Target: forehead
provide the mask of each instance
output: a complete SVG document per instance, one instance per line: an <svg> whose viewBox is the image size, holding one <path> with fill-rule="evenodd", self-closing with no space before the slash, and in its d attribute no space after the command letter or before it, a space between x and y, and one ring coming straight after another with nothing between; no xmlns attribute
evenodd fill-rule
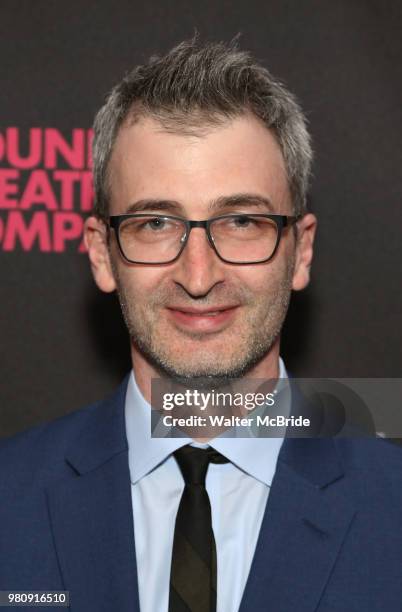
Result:
<svg viewBox="0 0 402 612"><path fill-rule="evenodd" d="M196 213L218 198L240 193L255 193L270 199L275 207L284 214L290 205L290 199L284 161L280 148L273 134L256 117L245 115L215 126L204 128L196 135L168 131L154 119L146 117L133 124L123 125L117 136L109 165L109 179L112 215L124 213L131 204L140 199L166 199L178 201L190 212Z"/></svg>

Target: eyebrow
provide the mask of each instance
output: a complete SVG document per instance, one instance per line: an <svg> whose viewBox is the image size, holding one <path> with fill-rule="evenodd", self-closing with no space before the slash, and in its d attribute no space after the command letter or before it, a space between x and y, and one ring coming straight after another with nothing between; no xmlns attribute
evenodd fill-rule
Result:
<svg viewBox="0 0 402 612"><path fill-rule="evenodd" d="M208 213L213 213L222 212L233 207L239 206L246 207L257 207L273 213L274 209L270 199L259 194L245 193L239 193L228 196L221 196L209 203L208 208ZM185 214L185 207L179 202L174 200L156 199L142 199L129 205L125 214L144 212L165 212Z"/></svg>

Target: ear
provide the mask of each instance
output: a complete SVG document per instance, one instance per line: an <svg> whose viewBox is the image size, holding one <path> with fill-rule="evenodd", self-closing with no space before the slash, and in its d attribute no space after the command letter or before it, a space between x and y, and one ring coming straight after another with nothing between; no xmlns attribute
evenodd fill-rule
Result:
<svg viewBox="0 0 402 612"><path fill-rule="evenodd" d="M105 292L113 292L116 288L116 284L112 269L107 239L107 229L105 223L95 216L91 216L86 221L84 227L84 241L87 248L92 270L93 276L98 287Z"/></svg>
<svg viewBox="0 0 402 612"><path fill-rule="evenodd" d="M292 284L292 289L296 291L304 289L309 284L310 276L310 269L313 256L313 247L316 229L317 227L317 219L313 214L308 213L298 221L297 228L298 231L296 249L296 257L295 266Z"/></svg>

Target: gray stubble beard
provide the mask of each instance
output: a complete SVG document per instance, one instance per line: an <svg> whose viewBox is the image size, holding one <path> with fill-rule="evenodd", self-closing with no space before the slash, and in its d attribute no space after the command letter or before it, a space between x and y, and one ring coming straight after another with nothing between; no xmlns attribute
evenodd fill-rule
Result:
<svg viewBox="0 0 402 612"><path fill-rule="evenodd" d="M268 354L279 335L289 306L294 265L294 256L287 263L285 277L277 281L277 285L270 295L270 302L267 306L265 316L262 321L258 320L248 320L250 332L248 339L242 338L245 345L242 352L232 363L222 367L219 362L219 355L211 366L188 370L173 363L172 357L156 343L152 331L155 321L141 317L141 313L135 312L134 299L123 285L116 269L114 269L118 295L123 315L132 343L144 357L154 368L162 378L168 378L180 384L186 385L191 383L200 387L216 387L225 383L228 379L241 378L249 372ZM154 313L157 311L151 307L161 304L155 297L149 307L149 312ZM199 337L202 341L203 334L194 333L192 337Z"/></svg>

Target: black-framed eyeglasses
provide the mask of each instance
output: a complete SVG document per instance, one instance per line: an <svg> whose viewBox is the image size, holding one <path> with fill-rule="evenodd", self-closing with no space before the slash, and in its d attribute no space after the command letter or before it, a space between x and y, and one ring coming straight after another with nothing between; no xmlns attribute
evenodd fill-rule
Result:
<svg viewBox="0 0 402 612"><path fill-rule="evenodd" d="M227 263L242 265L264 263L273 258L278 248L283 230L297 222L302 216L290 216L274 214L250 214L236 213L219 216L204 220L189 220L175 216L147 213L137 213L133 214L113 215L108 218L109 226L115 231L118 245L122 256L128 263L158 265L171 263L178 259L186 245L192 228L204 228L210 245L221 260Z"/></svg>

